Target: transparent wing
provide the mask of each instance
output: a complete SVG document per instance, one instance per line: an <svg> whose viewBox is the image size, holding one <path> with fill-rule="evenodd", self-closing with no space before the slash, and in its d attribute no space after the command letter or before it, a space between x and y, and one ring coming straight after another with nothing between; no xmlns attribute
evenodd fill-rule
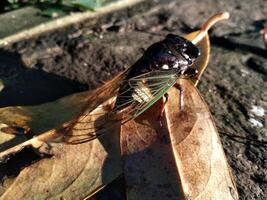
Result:
<svg viewBox="0 0 267 200"><path fill-rule="evenodd" d="M167 92L169 88L175 84L178 78L178 74L170 71L153 71L125 80L115 80L110 85L106 85L98 91L92 93L92 94L89 98L88 105L83 113L67 127L65 136L66 142L74 144L89 141L105 133L112 131L112 127L115 127L135 118L147 109Z"/></svg>

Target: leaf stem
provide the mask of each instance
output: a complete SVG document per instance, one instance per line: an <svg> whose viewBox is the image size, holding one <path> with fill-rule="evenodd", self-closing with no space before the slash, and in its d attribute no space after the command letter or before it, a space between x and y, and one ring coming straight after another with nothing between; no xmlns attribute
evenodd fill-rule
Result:
<svg viewBox="0 0 267 200"><path fill-rule="evenodd" d="M203 24L199 33L191 42L194 44L196 44L204 38L207 34L209 29L216 23L222 20L225 20L229 18L230 16L231 15L227 12L221 12L223 13L219 13L211 17Z"/></svg>

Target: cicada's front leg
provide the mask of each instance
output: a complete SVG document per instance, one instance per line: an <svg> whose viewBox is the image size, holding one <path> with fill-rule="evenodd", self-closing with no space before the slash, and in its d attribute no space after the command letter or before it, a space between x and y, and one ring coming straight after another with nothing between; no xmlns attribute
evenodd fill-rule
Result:
<svg viewBox="0 0 267 200"><path fill-rule="evenodd" d="M177 83L173 86L180 91L179 107L179 109L181 112L184 108L184 91L180 84L178 83ZM167 104L169 97L168 93L166 93L165 95L164 93L165 100L163 104L161 105L160 114L158 118L160 125L161 127L162 125L161 119L162 119L166 104Z"/></svg>
<svg viewBox="0 0 267 200"><path fill-rule="evenodd" d="M184 90L179 83L177 83L173 86L180 91L180 95L179 98L180 96L179 103L179 109L181 112L184 108Z"/></svg>
<svg viewBox="0 0 267 200"><path fill-rule="evenodd" d="M162 124L161 119L162 119L165 108L165 106L168 101L169 96L168 93L165 93L164 95L165 99L164 103L161 105L160 114L158 118L161 128L162 126Z"/></svg>
<svg viewBox="0 0 267 200"><path fill-rule="evenodd" d="M184 90L180 84L179 83L175 83L174 87L180 91L179 107L179 110L182 111L184 110ZM184 76L191 79L191 80L195 80L196 83L198 80L197 76L198 74L198 70L194 68L189 68L184 72Z"/></svg>

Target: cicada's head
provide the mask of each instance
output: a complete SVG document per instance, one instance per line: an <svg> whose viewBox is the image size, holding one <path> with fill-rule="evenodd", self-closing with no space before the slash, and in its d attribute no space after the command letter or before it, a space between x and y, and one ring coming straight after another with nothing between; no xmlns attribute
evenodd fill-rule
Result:
<svg viewBox="0 0 267 200"><path fill-rule="evenodd" d="M171 68L176 68L181 74L185 74L188 72L192 72L192 68L191 67L194 63L197 58L200 54L200 52L198 48L192 43L188 40L182 37L172 34L168 34L165 39L164 42L167 46L169 53L171 53L174 58L175 58L174 61L170 67Z"/></svg>
<svg viewBox="0 0 267 200"><path fill-rule="evenodd" d="M164 40L155 43L148 47L144 54L142 58L146 60L149 64L147 65L149 69L146 70L153 70L170 71L182 75L189 76L193 76L198 72L192 66L197 58L200 54L199 50L194 44L182 37L172 34L168 34Z"/></svg>

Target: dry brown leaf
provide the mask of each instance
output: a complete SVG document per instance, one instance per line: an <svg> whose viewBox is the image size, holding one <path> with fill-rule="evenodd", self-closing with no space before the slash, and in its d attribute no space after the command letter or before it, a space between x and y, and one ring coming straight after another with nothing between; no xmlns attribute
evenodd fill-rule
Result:
<svg viewBox="0 0 267 200"><path fill-rule="evenodd" d="M169 131L173 150L182 184L185 196L190 197L192 199L215 199L219 197L222 199L237 199L237 191L229 168L226 160L216 127L212 117L206 104L197 90L189 81L184 80L180 80L179 84L184 88L184 92L183 96L184 100L184 108L180 111L175 100L179 96L179 92L173 88L169 93L173 99L168 102L166 106L165 114L167 122L167 127Z"/></svg>
<svg viewBox="0 0 267 200"><path fill-rule="evenodd" d="M169 93L169 99L166 105L164 118L161 121L162 127L158 119L160 107L160 102L153 106L138 118L123 125L121 135L121 145L123 157L125 178L127 186L127 198L132 200L139 199L215 199L237 199L237 191L220 142L217 131L210 113L204 101L197 90L189 80L181 80L179 83L184 90L184 106L182 110L179 110L179 90L172 88Z"/></svg>
<svg viewBox="0 0 267 200"><path fill-rule="evenodd" d="M126 182L127 194L127 199L131 200L144 199L183 199L183 195L182 188L180 184L179 177L168 134L168 128L167 130L165 120L161 120L164 125L161 128L158 118L160 111L160 107L163 102L160 100L138 118L129 122L122 126L121 133L121 147L124 170L124 174Z"/></svg>
<svg viewBox="0 0 267 200"><path fill-rule="evenodd" d="M127 185L127 195L128 199L151 199L153 196L153 199L184 199L184 195L182 191L182 186L179 180L179 177L168 134L168 129L161 127L158 118L161 104L163 103L161 99L147 111L135 120L123 125L121 131L121 145L124 167L124 173ZM209 39L207 35L197 44L202 54L195 64L195 66L202 72L201 75L208 64L209 54ZM199 30L186 36L187 39L191 40L199 34ZM198 80L194 80L196 84ZM177 96L173 98L179 98Z"/></svg>
<svg viewBox="0 0 267 200"><path fill-rule="evenodd" d="M127 199L133 200L142 199L215 199L238 199L237 190L225 157L213 119L204 101L192 83L197 84L208 63L210 48L209 39L207 35L198 44L202 54L196 65L200 72L197 80L179 80L179 84L184 89L183 101L180 102L181 98L179 90L172 88L169 92L169 99L165 109L165 115L159 123L158 118L162 101L154 105L141 116L130 122L122 126L121 133L121 145L124 167L124 173L127 186ZM192 41L200 32L198 31L185 36ZM181 111L179 105L183 105Z"/></svg>
<svg viewBox="0 0 267 200"><path fill-rule="evenodd" d="M91 195L119 176L122 173L119 144L119 138L120 126L114 126L107 131L111 132L105 134L99 138L86 143L82 143L75 145L69 145L61 141L66 132L64 126L68 126L69 129L76 141L83 129L86 131L86 123L79 123L83 120L88 121L91 116L87 116L81 115L81 117L75 120L65 124L61 128L53 129L23 143L15 146L0 153L0 157L2 161L1 168L4 169L11 163L15 163L19 166L13 166L15 171L21 171L18 175L14 173L9 175L4 181L4 183L0 188L1 195L0 199L11 199L15 196L19 199L82 199ZM53 157L49 156L44 158L33 164L29 163L22 170L19 162L16 163L22 151L28 148L33 148L39 152L53 155ZM108 99L107 102L114 101L114 97L109 100L107 94L103 93L106 87L114 87L120 83L121 75L120 75L101 88L92 93L86 99L87 103L93 103L97 104L104 99ZM1 170L0 178L9 173Z"/></svg>
<svg viewBox="0 0 267 200"><path fill-rule="evenodd" d="M49 151L54 155L50 158L44 158L20 171L19 175L14 178L9 178L5 180L3 186L1 186L1 199L5 200L14 199L14 195L18 199L82 199L98 190L116 178L121 174L121 165L119 143L119 134L105 134L101 139L77 145L68 145L64 143L50 143ZM112 130L115 132L119 132L119 130Z"/></svg>

